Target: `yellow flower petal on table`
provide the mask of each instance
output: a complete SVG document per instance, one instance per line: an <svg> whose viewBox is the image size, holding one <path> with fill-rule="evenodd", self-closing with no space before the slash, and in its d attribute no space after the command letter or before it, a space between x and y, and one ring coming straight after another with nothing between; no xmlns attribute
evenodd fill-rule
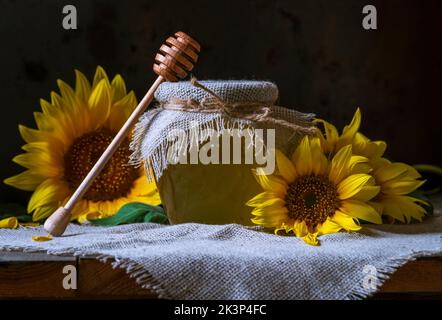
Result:
<svg viewBox="0 0 442 320"><path fill-rule="evenodd" d="M36 227L40 225L40 223L36 222L19 222L19 226L22 227Z"/></svg>
<svg viewBox="0 0 442 320"><path fill-rule="evenodd" d="M34 236L33 235L32 240L38 242L42 242L51 241L53 239L51 235L47 235L45 236Z"/></svg>
<svg viewBox="0 0 442 320"><path fill-rule="evenodd" d="M11 217L7 218L0 220L0 228L14 229L18 227L18 221L16 217Z"/></svg>

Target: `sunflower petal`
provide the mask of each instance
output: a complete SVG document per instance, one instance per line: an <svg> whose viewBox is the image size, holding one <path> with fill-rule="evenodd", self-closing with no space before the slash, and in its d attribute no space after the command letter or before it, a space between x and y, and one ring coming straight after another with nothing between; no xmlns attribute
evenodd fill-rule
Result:
<svg viewBox="0 0 442 320"><path fill-rule="evenodd" d="M260 217L264 219L268 219L286 217L288 211L286 207L280 202L279 203L275 203L272 205L267 206L263 207L257 207L252 210L252 214L256 216L256 217Z"/></svg>
<svg viewBox="0 0 442 320"><path fill-rule="evenodd" d="M263 192L257 195L251 199L246 203L247 206L254 207L266 206L266 205L269 201L271 202L275 199L281 199L276 193L268 191L264 192Z"/></svg>
<svg viewBox="0 0 442 320"><path fill-rule="evenodd" d="M116 132L122 127L125 122L129 117L133 111L137 104L137 100L133 91L132 91L122 99L113 104L111 111L109 115L109 128Z"/></svg>
<svg viewBox="0 0 442 320"><path fill-rule="evenodd" d="M313 138L312 137L311 142L312 165L313 174L318 175L322 175L326 174L328 165L328 161L322 149L320 139L318 138Z"/></svg>
<svg viewBox="0 0 442 320"><path fill-rule="evenodd" d="M357 200L363 201L364 202L368 201L372 199L377 195L378 195L381 189L381 187L379 186L370 186L366 185L362 187L362 188L357 194L352 197L352 199Z"/></svg>
<svg viewBox="0 0 442 320"><path fill-rule="evenodd" d="M275 152L276 157L276 161L279 173L284 179L285 181L289 183L293 182L296 176L296 171L292 163L280 150L276 149Z"/></svg>
<svg viewBox="0 0 442 320"><path fill-rule="evenodd" d="M352 217L338 210L337 210L333 216L332 216L331 220L347 231L359 231L361 228L355 221Z"/></svg>
<svg viewBox="0 0 442 320"><path fill-rule="evenodd" d="M392 163L378 168L374 173L376 180L382 183L394 179L401 176L408 171L408 169L406 165L399 163Z"/></svg>
<svg viewBox="0 0 442 320"><path fill-rule="evenodd" d="M297 237L303 237L307 235L309 233L308 228L305 222L306 221L297 221L294 223L293 230L294 232Z"/></svg>
<svg viewBox="0 0 442 320"><path fill-rule="evenodd" d="M0 229L3 228L12 229L16 229L18 226L18 221L16 217L11 217L7 218L0 220Z"/></svg>
<svg viewBox="0 0 442 320"><path fill-rule="evenodd" d="M279 209L278 213L274 210L270 211L266 213L261 213L257 214L256 208L252 213L256 216L250 220L255 224L270 228L278 228L282 224L285 219L286 221L286 214L284 214L282 209Z"/></svg>
<svg viewBox="0 0 442 320"><path fill-rule="evenodd" d="M35 223L35 221L39 221L45 219L51 215L53 213L54 213L57 208L57 206L56 205L50 206L52 205L44 205L46 206L41 206L35 209L32 215L32 219Z"/></svg>
<svg viewBox="0 0 442 320"><path fill-rule="evenodd" d="M361 155L373 160L381 157L384 153L387 145L384 141L371 141L361 133L357 132L354 137L352 145L354 149L354 153Z"/></svg>
<svg viewBox="0 0 442 320"><path fill-rule="evenodd" d="M361 201L355 200L345 200L341 202L341 206L339 210L348 215L352 217L364 220L372 223L379 224L383 223L381 217L375 209L369 205Z"/></svg>
<svg viewBox="0 0 442 320"><path fill-rule="evenodd" d="M110 113L111 101L110 90L104 79L97 84L97 85L94 89L88 101L94 121L94 122L98 128L102 123L108 119Z"/></svg>
<svg viewBox="0 0 442 320"><path fill-rule="evenodd" d="M391 195L405 195L410 193L414 191L424 184L427 181L413 180L392 180L386 182L382 184L382 191L384 194Z"/></svg>
<svg viewBox="0 0 442 320"><path fill-rule="evenodd" d="M28 211L29 213L35 210L36 208L47 205L49 203L60 201L66 197L69 193L69 188L58 180L54 179L47 179L39 185L34 192L29 201L28 206Z"/></svg>
<svg viewBox="0 0 442 320"><path fill-rule="evenodd" d="M65 104L67 104L74 110L72 111L76 111L76 106L78 105L78 101L74 91L69 85L60 79L59 80L58 78L57 83L59 87L61 95L65 102Z"/></svg>
<svg viewBox="0 0 442 320"><path fill-rule="evenodd" d="M308 175L312 174L313 168L312 157L309 138L307 135L301 141L294 153L292 157L292 161L294 164L297 173L301 176Z"/></svg>
<svg viewBox="0 0 442 320"><path fill-rule="evenodd" d="M321 139L322 135L322 132L320 135L321 143L322 149L323 147L324 152L332 152L335 150L336 144L339 138L339 135L337 130L335 126L328 122L324 120L320 119L315 119L315 122L322 123L324 127L324 129L325 139Z"/></svg>
<svg viewBox="0 0 442 320"><path fill-rule="evenodd" d="M27 143L36 142L42 140L42 132L34 129L32 129L20 124L19 127L19 131L21 136Z"/></svg>
<svg viewBox="0 0 442 320"><path fill-rule="evenodd" d="M33 172L41 176L54 178L55 177L60 177L63 173L62 167L47 154L41 153L27 153L16 155L12 161L28 169L32 169L32 173Z"/></svg>
<svg viewBox="0 0 442 320"><path fill-rule="evenodd" d="M288 187L286 182L281 178L277 177L273 175L265 175L263 169L261 168L257 168L254 175L257 181L261 186L264 190L274 192L281 196L285 196Z"/></svg>
<svg viewBox="0 0 442 320"><path fill-rule="evenodd" d="M157 187L155 181L148 181L148 180L144 175L144 169L140 170L140 177L136 179L133 183L132 187L128 195L128 198L139 197L149 197L158 192Z"/></svg>
<svg viewBox="0 0 442 320"><path fill-rule="evenodd" d="M302 237L302 240L307 244L314 246L319 246L319 240L317 239L318 233L308 233L306 236Z"/></svg>
<svg viewBox="0 0 442 320"><path fill-rule="evenodd" d="M45 115L54 116L58 114L59 110L53 105L47 101L43 99L40 99L40 104L42 111Z"/></svg>
<svg viewBox="0 0 442 320"><path fill-rule="evenodd" d="M336 184L340 183L348 174L349 169L349 165L352 155L352 146L348 145L339 150L333 158L331 162L330 171L329 176L330 180Z"/></svg>
<svg viewBox="0 0 442 320"><path fill-rule="evenodd" d="M342 228L342 226L329 218L327 218L327 219L322 225L318 227L318 234L322 235L334 233L339 232Z"/></svg>
<svg viewBox="0 0 442 320"><path fill-rule="evenodd" d="M46 178L36 174L30 170L27 170L19 174L6 179L4 181L5 184L9 185L22 190L28 191L32 191L36 189L38 185L40 185L45 179Z"/></svg>
<svg viewBox="0 0 442 320"><path fill-rule="evenodd" d="M423 207L413 202L413 198L405 196L386 196L388 197L383 197L382 202L384 209L383 214L390 216L404 223L406 222L410 222L412 217L419 221L422 221L422 219L425 215L426 211Z"/></svg>
<svg viewBox="0 0 442 320"><path fill-rule="evenodd" d="M76 80L75 92L79 99L84 102L87 102L91 92L91 86L88 80L85 75L81 72L77 70L75 70Z"/></svg>
<svg viewBox="0 0 442 320"><path fill-rule="evenodd" d="M343 132L338 142L338 148L340 148L346 145L351 143L355 135L358 131L361 123L361 113L360 108L357 108L357 109L354 115L350 124L344 127Z"/></svg>
<svg viewBox="0 0 442 320"><path fill-rule="evenodd" d="M384 207L382 203L378 201L368 201L367 204L374 208L376 212L378 212L379 215L382 215L383 213Z"/></svg>
<svg viewBox="0 0 442 320"><path fill-rule="evenodd" d="M107 85L110 86L109 79L105 71L101 66L97 66L93 81L93 89L95 89L99 83L103 80L104 80Z"/></svg>
<svg viewBox="0 0 442 320"><path fill-rule="evenodd" d="M354 196L359 193L362 189L372 177L370 175L364 174L355 174L346 178L340 182L337 188L338 193L339 195L339 199L343 200L348 199Z"/></svg>
<svg viewBox="0 0 442 320"><path fill-rule="evenodd" d="M112 93L112 97L113 101L117 101L125 97L127 93L125 83L121 75L117 74L112 81L111 85Z"/></svg>

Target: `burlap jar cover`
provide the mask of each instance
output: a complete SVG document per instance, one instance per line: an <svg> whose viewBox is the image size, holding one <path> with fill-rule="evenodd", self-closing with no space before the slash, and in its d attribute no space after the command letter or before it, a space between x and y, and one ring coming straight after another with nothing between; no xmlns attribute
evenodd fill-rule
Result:
<svg viewBox="0 0 442 320"><path fill-rule="evenodd" d="M244 204L251 198L262 191L251 170L259 166L256 162L245 164L244 157L245 152L256 147L258 135L253 138L241 140L242 155L240 163L211 163L207 164L191 162L191 151L200 149L215 135L221 141L223 135L228 134L233 138L234 134L243 134L248 131L252 137L256 129L274 129L275 147L286 153L291 153L304 135L313 133L315 128L312 122L314 115L301 113L293 110L274 105L278 97L278 88L274 83L262 81L197 81L193 78L192 81L169 83L163 83L154 95L159 105L143 115L135 127L131 147L133 151L131 164L145 164L148 179L156 179L162 202L171 223L193 222L214 224L237 223L245 225L251 225L251 209ZM184 132L186 139L175 138L177 132ZM176 148L180 150L171 152L171 148Z"/></svg>

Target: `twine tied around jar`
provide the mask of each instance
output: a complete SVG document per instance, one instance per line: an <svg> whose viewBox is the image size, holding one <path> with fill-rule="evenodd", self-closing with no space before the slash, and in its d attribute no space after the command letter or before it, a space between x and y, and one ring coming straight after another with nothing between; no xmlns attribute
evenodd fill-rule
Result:
<svg viewBox="0 0 442 320"><path fill-rule="evenodd" d="M306 134L314 134L316 131L316 126L311 126L307 127L291 122L285 120L272 117L272 111L271 107L265 104L257 102L247 102L229 103L225 101L217 94L205 86L198 82L196 78L192 76L191 80L191 84L196 87L207 92L210 96L203 99L199 102L193 99L182 99L174 98L167 102L163 102L160 106L162 109L186 112L195 112L208 113L219 112L231 118L261 122L271 123L297 131L300 131Z"/></svg>

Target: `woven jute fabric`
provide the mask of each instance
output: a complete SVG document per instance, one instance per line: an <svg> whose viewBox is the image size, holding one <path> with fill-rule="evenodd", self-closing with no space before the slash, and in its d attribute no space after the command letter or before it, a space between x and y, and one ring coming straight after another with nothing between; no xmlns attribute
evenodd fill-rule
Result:
<svg viewBox="0 0 442 320"><path fill-rule="evenodd" d="M148 168L147 172L148 178L152 178L151 173L158 179L162 176L163 171L168 167L167 151L171 146L172 142L167 139L169 133L179 130L187 132L192 129L197 131L198 143L202 143L207 140L211 129L222 135L223 129L246 129L251 128L275 130L275 146L284 152L291 152L301 138L314 130L313 120L314 114L301 112L275 105L278 95L278 88L274 83L265 81L247 81L243 80L229 81L208 80L198 82L214 93L224 102L230 104L262 104L270 109L272 121L264 122L259 122L239 117L232 117L222 112L186 112L161 108L161 105L177 100L190 101L194 103L204 105L204 101L212 97L209 92L193 85L191 81L185 81L172 83L168 82L161 84L155 94L155 98L158 102L157 107L145 113L140 119L134 129L131 147L133 151L130 162L135 165L144 163ZM275 124L273 120L294 124L298 129L291 129L286 126Z"/></svg>
<svg viewBox="0 0 442 320"><path fill-rule="evenodd" d="M278 236L238 225L218 225L186 224L167 226L146 223L112 227L99 227L70 225L64 237L47 242L32 242L31 236L46 234L42 228L20 228L16 230L0 229L0 251L17 251L46 252L59 255L72 255L92 257L104 261L113 261L113 266L125 269L142 287L152 289L159 297L174 299L361 299L377 291L385 280L401 266L411 260L421 257L442 256L441 234L442 230L442 198L434 199L435 210L434 216L425 219L423 223L404 225L399 224L374 226L366 225L360 233L342 233L320 236L321 246L313 247L294 237Z"/></svg>

